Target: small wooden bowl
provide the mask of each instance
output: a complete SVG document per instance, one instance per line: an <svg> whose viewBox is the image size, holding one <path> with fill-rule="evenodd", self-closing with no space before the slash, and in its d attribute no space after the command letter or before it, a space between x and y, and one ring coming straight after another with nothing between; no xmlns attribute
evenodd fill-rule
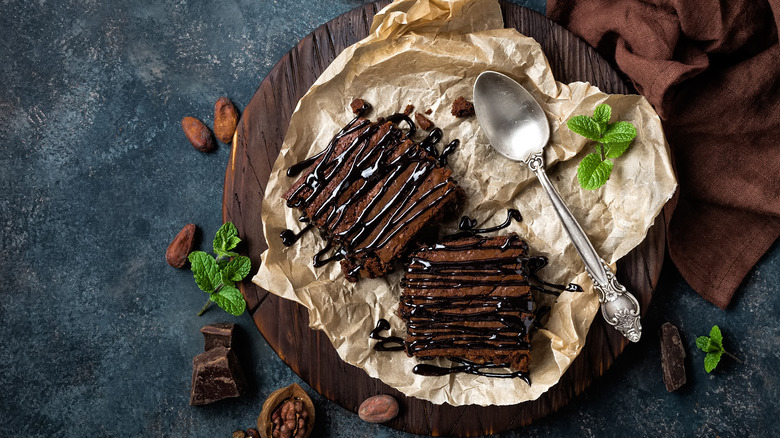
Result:
<svg viewBox="0 0 780 438"><path fill-rule="evenodd" d="M308 415L307 428L304 434L304 438L308 438L311 435L315 421L315 409L312 401L306 392L297 384L294 383L286 387L277 390L270 394L263 404L261 412L257 420L257 426L259 432L263 438L272 438L272 434L273 422L271 418L274 411L286 400L290 398L296 398L303 401L304 408Z"/></svg>

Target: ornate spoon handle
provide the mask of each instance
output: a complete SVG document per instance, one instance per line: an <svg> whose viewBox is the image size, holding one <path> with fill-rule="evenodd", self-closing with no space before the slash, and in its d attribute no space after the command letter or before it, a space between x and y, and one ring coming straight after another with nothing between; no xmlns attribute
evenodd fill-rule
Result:
<svg viewBox="0 0 780 438"><path fill-rule="evenodd" d="M541 153L532 156L525 162L535 174L549 197L566 231L584 262L588 274L593 281L594 286L598 293L603 317L612 326L619 331L632 342L638 342L641 336L641 330L639 304L635 297L620 284L609 267L598 255L584 232L548 178L544 169L544 161Z"/></svg>

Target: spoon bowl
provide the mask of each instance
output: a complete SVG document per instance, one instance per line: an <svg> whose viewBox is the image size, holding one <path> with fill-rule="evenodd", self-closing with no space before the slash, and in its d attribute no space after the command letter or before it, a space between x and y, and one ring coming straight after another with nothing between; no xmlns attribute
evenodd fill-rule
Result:
<svg viewBox="0 0 780 438"><path fill-rule="evenodd" d="M541 152L549 140L550 133L549 124L543 110L531 94L517 82L505 75L490 71L479 74L474 86L475 109L479 122L495 150L512 161L526 161L531 156Z"/></svg>

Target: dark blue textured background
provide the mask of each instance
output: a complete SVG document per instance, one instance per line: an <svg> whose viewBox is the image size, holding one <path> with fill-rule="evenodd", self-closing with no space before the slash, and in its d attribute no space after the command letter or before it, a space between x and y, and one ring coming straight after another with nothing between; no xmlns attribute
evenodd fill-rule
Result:
<svg viewBox="0 0 780 438"><path fill-rule="evenodd" d="M215 308L199 318L194 315L207 297L196 288L189 271L170 268L162 257L169 242L184 224L194 222L203 230L203 250L221 223L222 188L229 146L207 155L194 150L181 133L180 118L191 114L211 125L214 100L225 94L241 108L247 104L257 86L280 57L317 26L368 1L170 0L5 0L0 7L0 372L0 437L172 436L217 438L254 425L261 403L271 391L299 380L265 343L248 315L232 317ZM526 428L500 436L772 436L778 427L778 399L780 250L777 243L746 279L729 310L723 312L694 294L668 262L645 324L646 335L638 345L629 346L610 371L561 411ZM240 324L254 395L204 407L188 406L192 357L202 351L201 325L228 320ZM357 416L316 395L317 437L397 437L410 436L381 426L363 423ZM662 384L657 329L667 319L680 327L688 352L688 385L669 395ZM726 347L746 362L741 365L727 359L712 376L703 372L703 354L694 348L695 337L707 333L714 322L724 330ZM518 2L544 13L545 0Z"/></svg>

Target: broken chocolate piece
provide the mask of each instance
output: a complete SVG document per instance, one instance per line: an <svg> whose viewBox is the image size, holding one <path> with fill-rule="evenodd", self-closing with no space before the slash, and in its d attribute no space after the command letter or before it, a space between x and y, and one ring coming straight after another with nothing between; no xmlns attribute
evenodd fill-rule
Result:
<svg viewBox="0 0 780 438"><path fill-rule="evenodd" d="M233 344L233 336L235 328L235 324L229 323L217 323L202 327L200 331L204 335L205 345L204 351L208 351L216 347L232 348Z"/></svg>
<svg viewBox="0 0 780 438"><path fill-rule="evenodd" d="M464 118L474 116L475 114L473 103L469 102L463 96L459 96L453 103L451 111L452 115L460 118Z"/></svg>
<svg viewBox="0 0 780 438"><path fill-rule="evenodd" d="M415 113L415 120L419 127L424 130L429 131L435 127L434 123L429 119L422 114L418 112L419 113Z"/></svg>
<svg viewBox="0 0 780 438"><path fill-rule="evenodd" d="M430 115L432 112L432 108L431 110L430 108L426 110L425 113L426 115Z"/></svg>
<svg viewBox="0 0 780 438"><path fill-rule="evenodd" d="M409 115L413 112L415 108L414 105L410 104L406 106L403 112L404 114L408 116Z"/></svg>
<svg viewBox="0 0 780 438"><path fill-rule="evenodd" d="M246 386L245 379L237 358L232 350L218 346L196 356L193 360L193 371L191 389L190 405L203 405L215 402L226 398L237 397L246 392Z"/></svg>
<svg viewBox="0 0 780 438"><path fill-rule="evenodd" d="M662 333L661 340L661 357L663 373L663 378L667 391L672 392L686 383L686 374L684 364L684 360L686 353L679 334L678 328L666 321L661 328Z"/></svg>

